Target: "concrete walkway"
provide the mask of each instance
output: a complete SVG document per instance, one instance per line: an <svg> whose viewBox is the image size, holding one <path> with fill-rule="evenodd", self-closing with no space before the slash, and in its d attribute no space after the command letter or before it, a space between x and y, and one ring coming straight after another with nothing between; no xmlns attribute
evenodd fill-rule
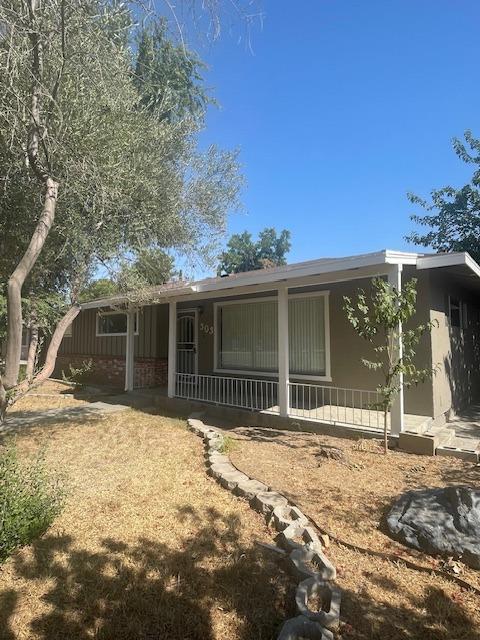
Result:
<svg viewBox="0 0 480 640"><path fill-rule="evenodd" d="M470 405L466 410L459 413L453 420L448 423L448 427L455 429L456 435L463 438L473 438L480 439L480 404Z"/></svg>
<svg viewBox="0 0 480 640"><path fill-rule="evenodd" d="M69 407L44 410L23 412L19 415L7 416L5 422L0 428L0 433L7 433L22 428L35 425L41 423L46 423L85 419L126 410L128 406L121 404L98 401L81 406Z"/></svg>

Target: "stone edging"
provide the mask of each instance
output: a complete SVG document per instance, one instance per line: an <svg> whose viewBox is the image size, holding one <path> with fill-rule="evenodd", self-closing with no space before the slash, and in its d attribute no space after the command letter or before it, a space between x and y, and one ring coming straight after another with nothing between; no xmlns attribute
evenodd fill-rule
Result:
<svg viewBox="0 0 480 640"><path fill-rule="evenodd" d="M188 419L188 429L204 439L206 454L207 473L213 477L225 488L249 501L250 506L265 516L269 525L274 527L278 533L276 539L278 547L273 548L286 557L286 567L298 584L295 598L298 615L286 621L281 628L276 640L296 640L301 638L309 640L333 640L332 630L339 626L341 591L335 583L336 569L325 554L323 546L314 528L306 517L296 506L289 504L287 498L260 482L249 477L234 466L227 455L221 452L224 442L224 436L218 430L203 423L198 414L193 414ZM309 606L310 599L319 597L329 607L325 610Z"/></svg>

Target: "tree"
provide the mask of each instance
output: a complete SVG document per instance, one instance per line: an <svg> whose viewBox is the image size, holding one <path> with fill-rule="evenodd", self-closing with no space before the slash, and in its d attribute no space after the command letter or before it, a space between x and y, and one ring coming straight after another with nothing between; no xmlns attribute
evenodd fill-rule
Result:
<svg viewBox="0 0 480 640"><path fill-rule="evenodd" d="M289 230L282 230L278 237L275 228L265 228L259 234L258 240L254 242L250 233L246 231L241 234L233 234L227 244L227 250L220 255L220 264L218 270L219 275L242 272L286 264L286 255L290 250L291 246L290 239L291 235Z"/></svg>
<svg viewBox="0 0 480 640"><path fill-rule="evenodd" d="M381 278L374 278L372 282L372 292L368 294L359 288L355 301L348 297L344 296L344 309L348 319L359 336L363 338L373 346L374 360L362 359L362 363L370 370L381 372L383 380L377 389L380 399L376 407L384 412L384 452L388 453L388 440L387 417L400 390L400 375L403 374L403 386L407 388L424 380L432 374L432 369L418 368L415 362L416 348L422 336L432 328L432 323L421 324L412 328L406 328L406 324L410 322L416 311L416 279L410 279L400 291ZM399 341L402 346L401 356L398 347Z"/></svg>
<svg viewBox="0 0 480 640"><path fill-rule="evenodd" d="M132 262L124 261L120 266L119 272L115 276L118 289L126 293L140 289L152 287L158 285L164 284L170 280L176 275L174 269L174 259L162 249L157 247L146 247L137 251Z"/></svg>
<svg viewBox="0 0 480 640"><path fill-rule="evenodd" d="M78 298L79 302L85 302L108 297L118 293L118 286L112 279L103 277L104 278L92 279L81 291Z"/></svg>
<svg viewBox="0 0 480 640"><path fill-rule="evenodd" d="M456 138L452 143L457 156L467 164L473 164L475 168L470 182L464 186L458 189L448 186L431 191L431 203L415 195L409 194L411 202L420 206L430 213L424 216L414 215L410 218L418 224L429 229L426 233L413 232L406 238L418 245L431 247L439 252L464 251L469 252L475 260L480 260L480 139L475 139L470 131L465 131L465 137L466 145Z"/></svg>
<svg viewBox="0 0 480 640"><path fill-rule="evenodd" d="M143 4L121 3L110 0L8 0L0 4L0 171L2 182L0 193L0 235L5 254L0 258L1 290L7 298L5 363L0 376L0 419L15 399L51 375L63 333L79 312L79 295L97 265L113 261L144 246L170 247L203 255L225 229L225 215L230 207L235 207L241 183L235 152L220 151L213 146L201 154L197 149L197 138L202 125L207 94L198 81L198 60L182 45L167 45L165 31ZM51 335L44 365L31 381L18 382L22 329L24 325L22 298L35 296L40 282L48 295L59 293L66 305ZM161 100L151 100L152 81L142 83L141 64L144 48L148 48L152 69L159 69L164 51L168 48L168 77L153 77L154 88L165 82ZM141 52L130 44L140 38L144 44Z"/></svg>

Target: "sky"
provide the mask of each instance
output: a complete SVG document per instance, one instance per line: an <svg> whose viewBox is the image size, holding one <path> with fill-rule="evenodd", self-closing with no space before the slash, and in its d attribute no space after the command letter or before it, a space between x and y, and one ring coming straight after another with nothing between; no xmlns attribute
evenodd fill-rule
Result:
<svg viewBox="0 0 480 640"><path fill-rule="evenodd" d="M242 197L246 212L229 216L229 234L246 230L255 234L267 225L291 230L293 243L288 262L376 251L381 249L418 250L403 237L413 228L408 216L418 210L406 199L408 191L427 197L432 188L447 185L460 186L467 182L473 171L454 155L450 140L469 129L480 137L480 83L477 77L480 59L480 1L471 0L307 0L301 2L262 0L263 24L258 23L250 30L251 52L239 35L239 29L225 30L215 43L197 45L197 51L210 67L204 78L222 107L210 110L200 144L215 143L224 148L239 148L242 168L247 184Z"/></svg>

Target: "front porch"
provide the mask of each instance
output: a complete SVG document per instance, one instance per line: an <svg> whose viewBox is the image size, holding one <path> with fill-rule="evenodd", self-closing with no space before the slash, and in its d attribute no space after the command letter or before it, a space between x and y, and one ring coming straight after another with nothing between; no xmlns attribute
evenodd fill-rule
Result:
<svg viewBox="0 0 480 640"><path fill-rule="evenodd" d="M216 282L214 291L204 290L158 302L163 311L157 315L157 344L165 343L163 354L167 362L167 396L193 402L228 407L301 421L351 427L379 433L384 431L384 418L376 388L381 379L364 369L365 346L348 323L343 307L344 295L352 295L359 286L369 286L373 275L384 275L394 287L401 287L401 264L386 264L379 274L378 268L364 267L351 271L312 277L297 278L288 283L278 283L245 288L225 286L225 290L218 289L224 282ZM395 436L406 428L418 428L429 416L421 411L404 411L403 388L387 419L387 430ZM127 313L125 372L125 390L132 391L135 386L135 346L142 339L135 334L137 308L131 306Z"/></svg>
<svg viewBox="0 0 480 640"><path fill-rule="evenodd" d="M357 428L374 431L384 432L384 413L377 408L380 400L379 394L375 391L342 388L331 386L288 382L288 412L286 417L303 421L313 422ZM175 377L175 397L196 402L235 408L274 415L281 415L278 400L278 381L206 375L185 374L177 373ZM405 430L417 430L429 419L425 416L404 413ZM387 415L387 430L391 433L391 416Z"/></svg>

